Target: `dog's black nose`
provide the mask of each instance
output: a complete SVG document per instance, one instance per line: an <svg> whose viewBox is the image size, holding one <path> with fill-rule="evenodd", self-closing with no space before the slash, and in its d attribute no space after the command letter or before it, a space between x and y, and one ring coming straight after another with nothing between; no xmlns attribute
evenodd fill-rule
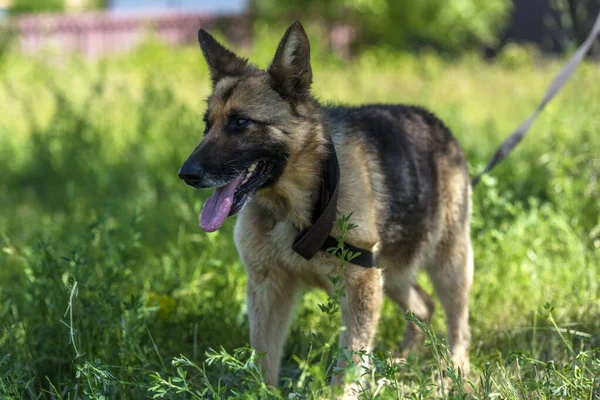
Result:
<svg viewBox="0 0 600 400"><path fill-rule="evenodd" d="M184 163L181 167L178 172L178 176L182 179L189 185L194 187L198 186L201 181L201 175L199 169L194 167L187 163Z"/></svg>

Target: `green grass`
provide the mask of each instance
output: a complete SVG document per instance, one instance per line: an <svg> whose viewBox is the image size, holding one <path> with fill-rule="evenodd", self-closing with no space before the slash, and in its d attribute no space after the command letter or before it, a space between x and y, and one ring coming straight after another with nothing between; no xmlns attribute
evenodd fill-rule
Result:
<svg viewBox="0 0 600 400"><path fill-rule="evenodd" d="M329 398L333 361L344 354L336 346L340 315L324 293L310 292L300 299L285 350L280 391L267 388L262 381L256 354L247 348L248 324L245 306L245 274L232 242L233 219L219 233L205 234L198 228L198 215L206 192L191 191L176 176L177 169L201 138L203 101L211 88L199 49L170 50L151 43L130 54L93 63L42 55L37 61L10 54L0 62L0 313L0 398L147 398L156 395L173 398ZM600 252L600 95L598 66L584 63L513 154L479 185L474 194L473 233L476 267L471 309L473 374L447 394L438 394L435 377L446 354L441 306L432 321L427 348L404 364L392 364L390 358L400 342L404 324L401 311L386 301L374 352L368 355L375 367L368 372L364 398L426 398L434 393L447 398L597 399L600 394ZM492 64L470 54L452 62L431 54L395 54L378 48L349 63L330 57L317 40L313 42L314 89L321 100L335 102L398 102L420 104L431 109L448 124L465 148L473 171L479 171L505 136L533 110L562 61L540 60L524 49L512 49ZM266 39L246 54L266 67L277 43ZM261 29L258 39L280 35ZM431 291L431 284L421 275L422 284Z"/></svg>

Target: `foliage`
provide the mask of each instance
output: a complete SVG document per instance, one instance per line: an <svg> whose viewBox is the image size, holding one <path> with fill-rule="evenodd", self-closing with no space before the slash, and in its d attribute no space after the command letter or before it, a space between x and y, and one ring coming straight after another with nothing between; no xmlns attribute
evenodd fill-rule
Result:
<svg viewBox="0 0 600 400"><path fill-rule="evenodd" d="M451 1L437 0L416 1L404 0L376 0L372 1L358 0L305 0L292 2L279 0L257 0L253 3L258 17L279 21L283 14L287 19L296 18L308 21L321 20L327 26L333 23L350 23L360 31L360 40L365 44L391 45L404 47L427 43L448 51L462 51L473 45L493 45L500 31L507 19L511 4L509 0L455 0Z"/></svg>
<svg viewBox="0 0 600 400"><path fill-rule="evenodd" d="M28 13L45 12L53 12L60 11L64 10L65 5L63 0L13 0L12 4L9 9L9 13L13 15Z"/></svg>
<svg viewBox="0 0 600 400"><path fill-rule="evenodd" d="M575 48L582 44L589 34L595 21L597 13L600 11L600 2L597 0L551 0L550 4L556 16L549 15L546 22L555 32L555 37L563 43L559 43L567 48ZM591 53L593 54L595 50L599 50L598 45L596 48L592 47Z"/></svg>
<svg viewBox="0 0 600 400"><path fill-rule="evenodd" d="M42 54L40 60L24 59L9 53L3 60L0 94L0 249L0 398L180 398L328 398L336 358L348 355L336 345L340 327L337 301L343 294L343 285L330 297L318 291L307 292L300 300L283 359L281 390L265 386L258 364L260 356L247 347L248 325L245 304L245 274L232 242L232 220L219 233L203 234L196 225L201 205L209 191L193 192L176 177L177 170L202 135L203 100L211 90L207 69L197 47L174 51L149 42L130 55L89 63ZM549 105L516 151L474 190L473 233L476 268L471 308L473 375L461 378L448 364L443 313L438 311L429 325L423 325L429 347L401 362L394 358L404 325L399 309L386 301L374 352L362 355L371 361L370 368L349 375L365 377L362 398L541 398L594 398L600 386L599 323L600 204L598 199L600 107L597 67L584 63L553 103ZM315 39L313 46L316 95L323 101L417 103L431 108L449 125L464 146L475 174L508 132L533 110L560 62L512 58L509 64L490 64L471 54L450 62L425 51L416 55L389 53L376 47L349 63L331 57ZM281 31L261 35L250 55L263 67L270 61ZM451 384L443 394L437 378L442 375ZM431 291L430 281L419 275L420 284Z"/></svg>
<svg viewBox="0 0 600 400"><path fill-rule="evenodd" d="M1 71L3 64L2 60L8 52L12 43L14 39L14 32L10 24L4 22L0 22L0 71Z"/></svg>

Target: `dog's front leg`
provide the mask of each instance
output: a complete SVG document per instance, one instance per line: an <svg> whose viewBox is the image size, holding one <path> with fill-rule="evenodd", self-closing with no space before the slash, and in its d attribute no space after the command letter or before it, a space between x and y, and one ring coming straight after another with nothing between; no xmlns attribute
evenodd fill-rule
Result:
<svg viewBox="0 0 600 400"><path fill-rule="evenodd" d="M348 264L345 273L345 296L341 298L342 321L345 328L340 337L340 348L347 348L349 353L363 350L370 351L379 319L383 296L383 285L382 274L379 269L367 269ZM355 398L355 392L358 388L358 383L344 386L344 398ZM366 362L356 355L352 355L353 362L360 368ZM338 368L345 368L348 363L343 356L338 362ZM342 384L344 379L343 374L336 377L335 383Z"/></svg>
<svg viewBox="0 0 600 400"><path fill-rule="evenodd" d="M277 267L272 268L248 269L247 304L250 328L250 338L251 346L258 352L266 353L262 360L262 366L264 370L267 384L277 386L283 344L287 333L291 311L296 293L298 282L291 273Z"/></svg>

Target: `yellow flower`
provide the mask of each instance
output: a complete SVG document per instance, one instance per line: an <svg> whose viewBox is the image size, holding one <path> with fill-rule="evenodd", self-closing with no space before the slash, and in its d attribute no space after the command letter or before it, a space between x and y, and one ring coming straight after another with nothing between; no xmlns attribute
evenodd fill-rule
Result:
<svg viewBox="0 0 600 400"><path fill-rule="evenodd" d="M164 294L160 296L154 293L150 293L148 297L147 306L158 305L158 314L160 318L164 320L168 319L169 315L173 313L176 307L176 301L169 296Z"/></svg>

